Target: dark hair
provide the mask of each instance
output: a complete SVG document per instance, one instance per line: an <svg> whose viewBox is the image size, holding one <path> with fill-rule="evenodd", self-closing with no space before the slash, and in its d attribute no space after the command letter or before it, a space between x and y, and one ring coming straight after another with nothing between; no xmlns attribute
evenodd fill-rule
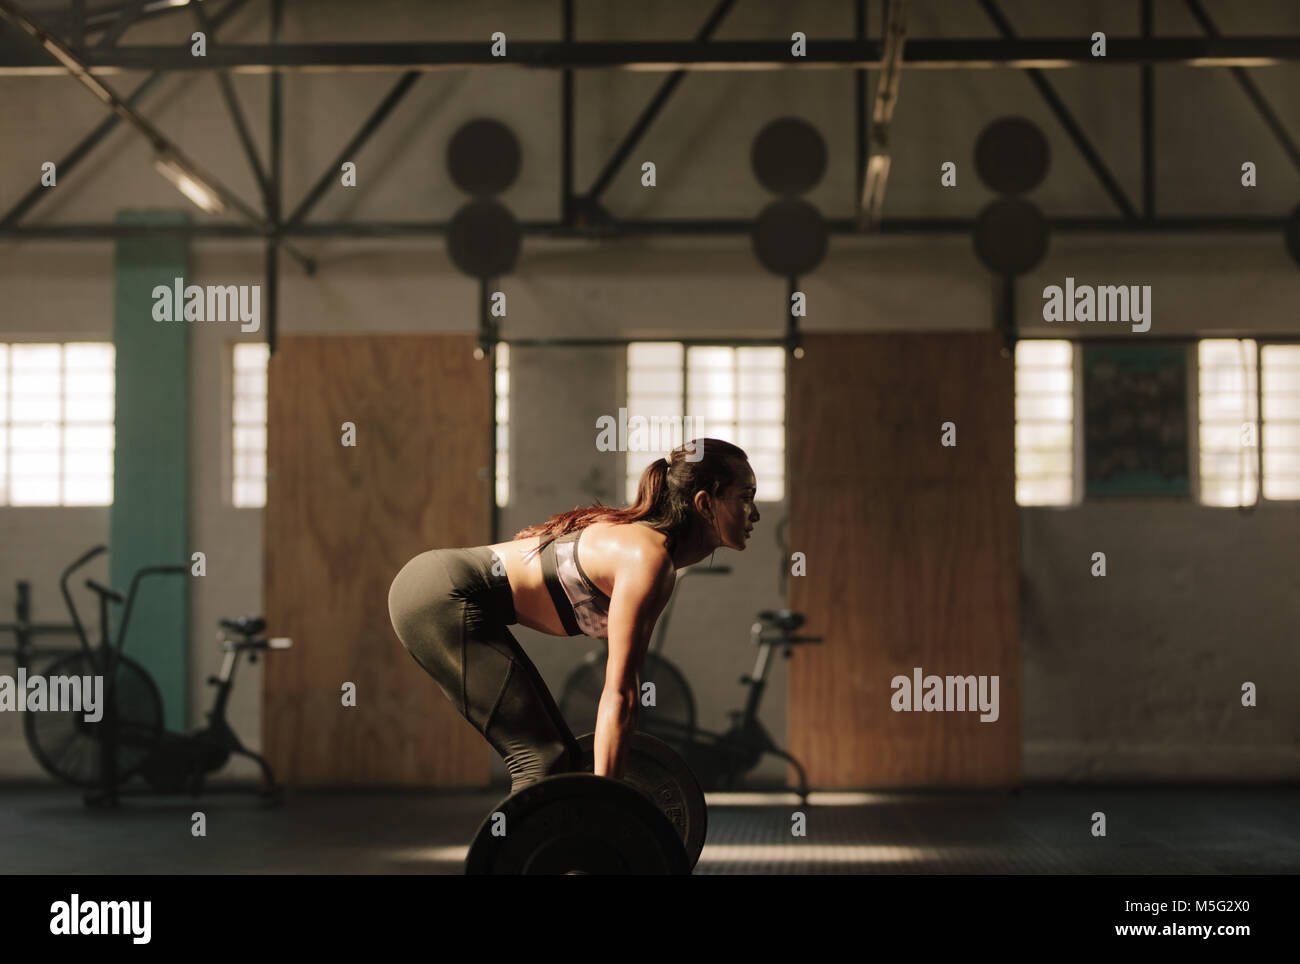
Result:
<svg viewBox="0 0 1300 964"><path fill-rule="evenodd" d="M541 536L536 552L552 539L597 522L629 523L642 522L667 535L668 552L688 532L693 522L693 497L701 490L715 497L740 480L741 467L749 461L746 453L738 447L723 440L702 437L685 443L649 465L640 476L635 503L622 509L599 505L579 508L554 516L544 524L527 527L515 534L514 539Z"/></svg>

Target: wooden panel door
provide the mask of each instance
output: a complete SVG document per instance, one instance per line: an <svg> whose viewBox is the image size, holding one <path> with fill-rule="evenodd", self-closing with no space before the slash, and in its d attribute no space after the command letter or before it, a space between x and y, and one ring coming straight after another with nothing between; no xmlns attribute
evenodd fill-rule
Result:
<svg viewBox="0 0 1300 964"><path fill-rule="evenodd" d="M267 503L264 516L265 606L269 634L293 638L292 650L271 653L265 664L263 745L279 781L298 786L391 785L486 786L490 775L490 749L398 642L388 616L387 595L394 576L411 557L429 548L489 544L492 497L487 471L493 451L490 397L491 362L473 360L474 337L460 335L283 337L270 363ZM356 706L342 706L343 686L355 684ZM355 446L344 445L344 422L355 426Z"/></svg>
<svg viewBox="0 0 1300 964"><path fill-rule="evenodd" d="M993 333L847 334L805 334L805 358L790 361L788 435L791 551L806 553L807 574L789 579L791 607L808 616L807 632L827 636L825 644L801 647L792 662L789 689L789 744L815 784L828 787L999 786L1019 783L1019 690L1018 523L1014 495L1013 361L1000 355L1001 340ZM924 676L997 677L998 719L982 723L978 712L895 712L893 678L912 676L918 666ZM943 422L956 425L956 448L940 445Z"/></svg>

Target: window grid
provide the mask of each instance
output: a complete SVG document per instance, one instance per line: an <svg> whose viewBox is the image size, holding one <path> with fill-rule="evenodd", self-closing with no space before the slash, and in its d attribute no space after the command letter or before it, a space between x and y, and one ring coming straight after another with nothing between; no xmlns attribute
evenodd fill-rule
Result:
<svg viewBox="0 0 1300 964"><path fill-rule="evenodd" d="M239 342L234 345L233 358L232 436L233 448L232 502L235 507L262 508L266 503L267 421L269 346L263 342Z"/></svg>
<svg viewBox="0 0 1300 964"><path fill-rule="evenodd" d="M69 342L65 343L13 343L0 346L0 505L25 506L80 506L111 505L113 495L114 405L115 352L112 343Z"/></svg>
<svg viewBox="0 0 1300 964"><path fill-rule="evenodd" d="M241 342L234 345L233 360L232 435L233 449L232 502L237 507L260 508L266 505L267 393L269 347L262 342ZM501 342L496 347L494 375L497 395L495 421L496 497L498 506L508 505L509 482L508 435L509 407L509 346Z"/></svg>
<svg viewBox="0 0 1300 964"><path fill-rule="evenodd" d="M1261 347L1261 382L1263 398L1261 426L1263 497L1270 500L1300 500L1300 345L1266 345Z"/></svg>
<svg viewBox="0 0 1300 964"><path fill-rule="evenodd" d="M1223 339L1205 339L1198 342L1198 423L1200 502L1212 506L1233 507L1256 503L1259 491L1257 343L1253 340Z"/></svg>
<svg viewBox="0 0 1300 964"><path fill-rule="evenodd" d="M785 355L780 347L689 346L678 343L632 343L628 349L628 417L657 415L678 418L689 415L700 420L694 424L699 435L730 440L747 452L757 480L759 501L781 501L784 497L785 421ZM665 452L626 452L626 502L634 501L639 480L644 468Z"/></svg>
<svg viewBox="0 0 1300 964"><path fill-rule="evenodd" d="M1074 464L1074 346L1068 340L1026 340L1017 342L1015 350L1015 420L1016 500L1018 505L1071 505L1074 500L1075 479Z"/></svg>
<svg viewBox="0 0 1300 964"><path fill-rule="evenodd" d="M508 443L509 425L509 345L505 343L498 343L495 348L495 369L494 373L496 397L495 422L495 436L496 504L500 507L508 506L509 488L509 447Z"/></svg>
<svg viewBox="0 0 1300 964"><path fill-rule="evenodd" d="M9 367L9 348L7 344L0 343L0 505L7 505L9 501L8 485L9 473L9 412L10 408L9 395L10 372Z"/></svg>

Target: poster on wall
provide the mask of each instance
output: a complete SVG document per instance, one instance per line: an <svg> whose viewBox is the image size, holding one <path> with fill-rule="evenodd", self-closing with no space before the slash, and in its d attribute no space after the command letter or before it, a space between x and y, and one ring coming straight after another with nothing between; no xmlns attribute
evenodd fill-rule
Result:
<svg viewBox="0 0 1300 964"><path fill-rule="evenodd" d="M1083 386L1085 438L1086 493L1087 497L1138 496L1188 496L1190 492L1188 438L1187 353L1185 346L1108 344L1083 345Z"/></svg>

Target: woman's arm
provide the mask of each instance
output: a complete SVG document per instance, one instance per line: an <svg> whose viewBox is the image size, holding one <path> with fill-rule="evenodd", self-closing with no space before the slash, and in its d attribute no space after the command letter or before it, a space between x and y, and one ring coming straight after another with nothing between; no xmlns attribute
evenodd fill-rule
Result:
<svg viewBox="0 0 1300 964"><path fill-rule="evenodd" d="M639 707L637 679L656 622L671 594L676 573L668 554L644 545L627 553L615 576L608 619L608 656L605 682L598 709L594 743L594 774L622 778L628 735L635 730Z"/></svg>

